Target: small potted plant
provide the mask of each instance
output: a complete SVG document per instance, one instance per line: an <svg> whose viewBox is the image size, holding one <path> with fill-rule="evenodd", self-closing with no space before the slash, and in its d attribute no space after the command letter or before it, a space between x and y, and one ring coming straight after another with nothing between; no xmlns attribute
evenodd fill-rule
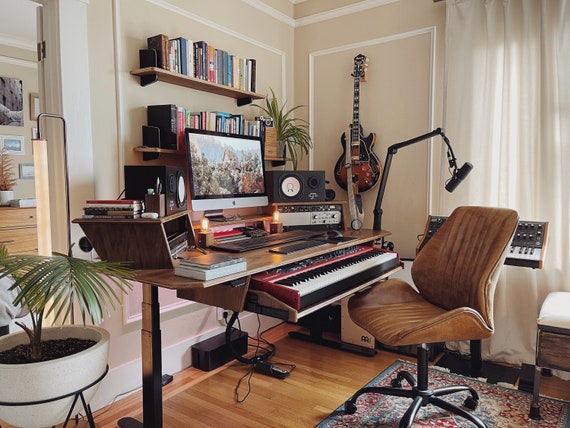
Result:
<svg viewBox="0 0 570 428"><path fill-rule="evenodd" d="M285 145L287 154L290 158L294 170L297 170L298 162L303 156L309 153L309 149L312 148L312 141L309 132L309 123L305 120L293 117L293 112L302 106L296 106L286 111L286 103L280 106L273 90L274 89L270 89L272 95L265 98L265 105L255 105L259 108L266 114L273 119L273 125L276 129L277 141Z"/></svg>
<svg viewBox="0 0 570 428"><path fill-rule="evenodd" d="M15 187L16 183L15 167L13 159L3 147L0 151L0 205L7 205L14 199L13 188Z"/></svg>
<svg viewBox="0 0 570 428"><path fill-rule="evenodd" d="M10 334L0 338L0 356L5 355L9 362L0 362L0 376L2 383L0 390L0 419L17 426L38 427L52 426L64 421L73 403L74 394L58 400L54 399L83 389L93 383L83 394L87 404L97 390L98 382L106 373L109 341L109 333L100 327L86 326L88 320L95 324L102 322L104 314L120 302L120 294L131 288L132 273L124 264L104 261L94 262L56 253L50 256L32 255L9 255L4 245L0 243L0 278L9 277L13 279L11 290L19 290L13 304L27 306L31 316L31 327L17 323L24 331ZM46 317L64 324L74 310L79 314L83 325L66 325L62 327L45 327ZM67 350L76 344L90 346L86 349L80 348L72 355L60 354L54 350L54 356L50 357L52 345ZM83 410L78 399L73 415ZM50 401L42 404L30 404L39 401ZM21 403L29 403L24 407Z"/></svg>

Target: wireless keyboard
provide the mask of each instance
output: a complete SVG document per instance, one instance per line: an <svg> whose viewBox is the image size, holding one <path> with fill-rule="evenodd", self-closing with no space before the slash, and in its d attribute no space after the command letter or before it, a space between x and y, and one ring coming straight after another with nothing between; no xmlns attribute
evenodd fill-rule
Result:
<svg viewBox="0 0 570 428"><path fill-rule="evenodd" d="M299 229L301 230L293 230L269 235L234 241L216 243L209 247L215 250L238 253L262 248L271 247L280 244L308 239L323 235L323 232L305 230Z"/></svg>
<svg viewBox="0 0 570 428"><path fill-rule="evenodd" d="M329 242L322 240L311 239L313 240L306 240L283 245L271 248L269 251L273 253L284 254L289 254L304 250L321 246L327 245Z"/></svg>

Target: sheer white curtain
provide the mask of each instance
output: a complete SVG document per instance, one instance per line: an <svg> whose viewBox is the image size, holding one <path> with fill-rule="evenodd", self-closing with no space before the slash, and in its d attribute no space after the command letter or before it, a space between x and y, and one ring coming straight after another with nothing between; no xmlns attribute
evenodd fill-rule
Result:
<svg viewBox="0 0 570 428"><path fill-rule="evenodd" d="M470 161L475 169L453 194L441 197L440 212L446 214L459 205L483 205L507 207L518 210L521 220L550 221L550 239L543 270L505 266L497 289L495 303L495 336L483 342L483 358L514 363L533 363L537 313L546 295L553 290L570 290L570 0L447 0L446 49L446 102L444 126L460 161ZM448 175L447 171L442 171L442 182Z"/></svg>

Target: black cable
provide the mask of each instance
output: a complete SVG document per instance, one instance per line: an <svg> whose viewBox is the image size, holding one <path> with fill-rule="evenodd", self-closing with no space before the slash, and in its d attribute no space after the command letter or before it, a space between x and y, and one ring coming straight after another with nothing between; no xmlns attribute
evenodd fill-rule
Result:
<svg viewBox="0 0 570 428"><path fill-rule="evenodd" d="M234 356L237 360L245 364L253 365L258 362L267 360L269 358L275 353L275 345L268 343L266 344L270 346L270 349L267 349L259 347L256 350L256 354L251 358L246 358L239 354L235 349L232 342L231 338L231 334L233 326L237 319L239 321L239 312L233 312L228 323L227 324L225 332L225 337L226 343ZM257 350L262 349L267 352L257 356Z"/></svg>

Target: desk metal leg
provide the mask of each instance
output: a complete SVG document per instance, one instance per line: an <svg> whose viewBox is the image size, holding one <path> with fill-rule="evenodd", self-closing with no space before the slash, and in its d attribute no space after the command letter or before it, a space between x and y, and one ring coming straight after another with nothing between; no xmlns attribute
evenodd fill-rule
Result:
<svg viewBox="0 0 570 428"><path fill-rule="evenodd" d="M161 350L160 311L160 307L158 297L158 287L150 284L143 284L142 319L141 341L142 353L143 422L142 423L135 419L128 417L120 419L117 423L120 428L159 428L163 426L162 391L162 385L161 381L162 373Z"/></svg>

